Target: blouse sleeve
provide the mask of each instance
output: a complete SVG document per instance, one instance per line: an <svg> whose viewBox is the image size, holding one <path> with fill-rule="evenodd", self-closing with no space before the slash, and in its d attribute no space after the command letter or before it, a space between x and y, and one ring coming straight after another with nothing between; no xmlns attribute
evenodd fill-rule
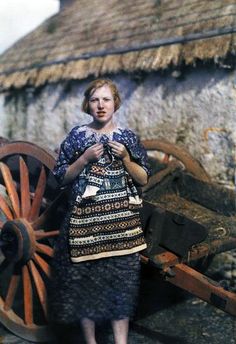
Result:
<svg viewBox="0 0 236 344"><path fill-rule="evenodd" d="M73 129L66 138L61 144L58 158L57 159L55 166L53 170L53 173L59 184L61 184L63 180L68 167L72 162L76 153L76 151L73 140Z"/></svg>
<svg viewBox="0 0 236 344"><path fill-rule="evenodd" d="M149 162L148 164L148 159L146 150L142 144L141 143L139 139L131 130L127 130L127 141L126 139L127 144L126 146L133 160L145 170L150 177L151 172Z"/></svg>

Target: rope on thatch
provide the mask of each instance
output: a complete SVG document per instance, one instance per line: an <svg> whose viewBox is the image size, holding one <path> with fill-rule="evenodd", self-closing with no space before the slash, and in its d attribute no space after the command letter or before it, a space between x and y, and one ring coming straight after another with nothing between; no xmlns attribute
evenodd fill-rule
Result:
<svg viewBox="0 0 236 344"><path fill-rule="evenodd" d="M93 51L81 54L77 56L73 56L68 58L52 60L45 62L37 64L37 68L42 68L53 65L62 64L67 64L67 63L79 60L85 60L98 57L102 57L104 58L110 55L114 55L125 54L129 52L142 51L149 49L178 44L184 44L193 41L197 40L198 41L210 38L218 37L236 33L236 27L230 27L223 27L199 33L199 32L186 35L184 29L181 27L175 31L179 33L176 37L169 37L152 41L147 43L142 43L137 45L125 47L125 46L117 48L109 49L101 49L97 51ZM25 67L16 69L12 68L0 73L1 74L9 74L14 72L19 71L19 72L28 70L32 68L30 65ZM197 27L199 30L199 25ZM194 26L192 28L194 31Z"/></svg>
<svg viewBox="0 0 236 344"><path fill-rule="evenodd" d="M167 44L159 47L142 50L134 50L121 54L101 56L91 56L91 58L81 59L70 61L66 63L58 62L56 64L41 66L40 68L26 69L7 74L0 74L0 84L3 90L11 87L20 88L25 85L29 85L37 87L49 82L51 83L61 81L59 80L83 79L91 75L97 77L106 73L116 73L120 71L131 72L140 70L149 72L167 68L169 65L176 66L181 63L192 64L197 59L203 60L221 57L225 57L231 50L235 51L236 35L226 34L226 30L224 34L214 37L211 36L205 39L189 41L181 39L182 44Z"/></svg>

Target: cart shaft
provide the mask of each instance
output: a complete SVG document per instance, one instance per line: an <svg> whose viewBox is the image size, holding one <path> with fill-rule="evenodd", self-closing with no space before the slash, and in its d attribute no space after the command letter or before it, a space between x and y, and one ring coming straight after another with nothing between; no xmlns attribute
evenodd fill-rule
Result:
<svg viewBox="0 0 236 344"><path fill-rule="evenodd" d="M172 276L167 275L166 280L175 285L191 293L210 304L236 317L236 294L232 292L225 290L221 285L186 265L184 264L176 264L172 269ZM162 272L165 273L165 271Z"/></svg>

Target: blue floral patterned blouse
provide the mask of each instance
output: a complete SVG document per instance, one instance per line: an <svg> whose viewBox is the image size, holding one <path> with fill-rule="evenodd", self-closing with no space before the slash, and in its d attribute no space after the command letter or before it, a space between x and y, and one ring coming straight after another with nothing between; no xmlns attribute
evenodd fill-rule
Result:
<svg viewBox="0 0 236 344"><path fill-rule="evenodd" d="M128 150L132 160L142 167L143 167L149 176L150 172L147 160L147 154L145 149L135 134L129 129L117 128L113 131L105 134L97 132L85 125L74 127L62 143L60 149L59 155L53 172L59 183L62 183L64 176L69 165L71 165L78 157L82 155L87 148L98 142L105 144L110 140L116 141L123 144ZM78 194L82 194L84 192L86 185L86 179L87 173L90 167L88 164L72 183L71 194L70 200L73 201Z"/></svg>

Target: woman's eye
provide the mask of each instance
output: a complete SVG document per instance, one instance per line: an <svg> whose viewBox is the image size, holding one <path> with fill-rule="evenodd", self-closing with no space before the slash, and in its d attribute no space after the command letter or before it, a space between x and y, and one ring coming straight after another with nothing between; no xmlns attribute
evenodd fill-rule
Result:
<svg viewBox="0 0 236 344"><path fill-rule="evenodd" d="M90 102L94 103L96 100L97 99L90 99Z"/></svg>
<svg viewBox="0 0 236 344"><path fill-rule="evenodd" d="M108 102L109 100L110 102L110 98L104 98L104 101Z"/></svg>

